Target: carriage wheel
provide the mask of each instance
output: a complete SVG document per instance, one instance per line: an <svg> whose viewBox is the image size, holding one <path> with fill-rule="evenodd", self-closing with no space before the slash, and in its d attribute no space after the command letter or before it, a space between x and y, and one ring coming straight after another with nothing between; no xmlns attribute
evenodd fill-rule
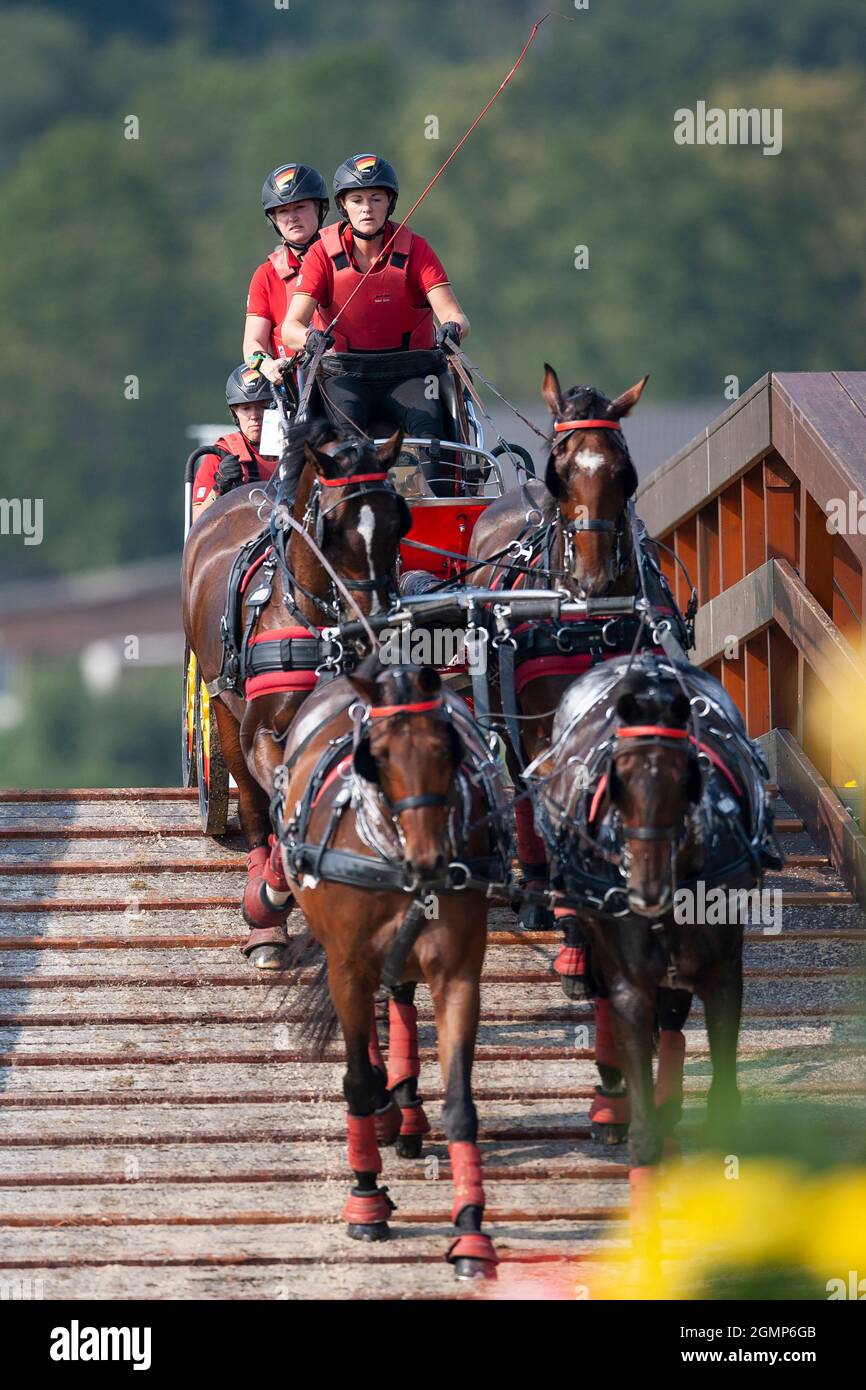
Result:
<svg viewBox="0 0 866 1390"><path fill-rule="evenodd" d="M198 676L197 659L186 643L185 648L182 693L181 728L181 747L182 787L187 788L195 787L197 783L196 740L196 691Z"/></svg>
<svg viewBox="0 0 866 1390"><path fill-rule="evenodd" d="M227 822L229 787L228 771L222 757L217 724L205 683L199 679L197 685L195 730L195 751L198 774L199 805L202 829L205 834L217 836L225 833Z"/></svg>

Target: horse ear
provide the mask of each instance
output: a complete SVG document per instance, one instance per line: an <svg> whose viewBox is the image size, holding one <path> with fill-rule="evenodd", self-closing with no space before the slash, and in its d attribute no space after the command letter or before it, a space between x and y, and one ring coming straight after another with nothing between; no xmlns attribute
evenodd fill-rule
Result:
<svg viewBox="0 0 866 1390"><path fill-rule="evenodd" d="M335 462L335 458L312 445L307 440L304 445L304 454L306 462L312 466L322 476L328 478L337 476L339 471Z"/></svg>
<svg viewBox="0 0 866 1390"><path fill-rule="evenodd" d="M405 430L401 425L389 440L378 448L377 455L380 462L386 469L395 463L402 449Z"/></svg>
<svg viewBox="0 0 866 1390"><path fill-rule="evenodd" d="M626 725L637 723L640 717L640 706L637 699L633 693L628 691L619 696L616 706L616 713L620 721Z"/></svg>
<svg viewBox="0 0 866 1390"><path fill-rule="evenodd" d="M632 387L614 400L607 409L606 416L613 420L618 420L628 415L639 400L649 377L649 373Z"/></svg>
<svg viewBox="0 0 866 1390"><path fill-rule="evenodd" d="M365 658L354 672L347 672L346 676L350 683L364 701L369 704L374 703L377 696L377 690L376 679L382 667L375 652Z"/></svg>
<svg viewBox="0 0 866 1390"><path fill-rule="evenodd" d="M433 667L427 666L422 666L419 672L418 681L419 687L422 693L429 696L434 696L441 690L442 684L441 678L439 674Z"/></svg>
<svg viewBox="0 0 866 1390"><path fill-rule="evenodd" d="M556 372L550 364L544 363L544 375L542 383L542 395L554 417L561 416L563 409L563 399L559 380Z"/></svg>

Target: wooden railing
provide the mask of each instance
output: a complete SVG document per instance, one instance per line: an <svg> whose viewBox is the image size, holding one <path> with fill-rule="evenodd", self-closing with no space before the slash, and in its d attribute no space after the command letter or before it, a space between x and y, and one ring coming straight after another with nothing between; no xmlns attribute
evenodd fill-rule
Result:
<svg viewBox="0 0 866 1390"><path fill-rule="evenodd" d="M692 575L700 598L694 658L719 678L743 711L750 735L765 741L778 778L802 803L812 831L826 831L836 860L866 884L866 865L852 862L850 841L858 828L842 810L832 831L825 824L832 788L866 785L866 679L863 660L866 576L866 373L772 373L757 382L699 437L654 473L639 489L638 509L652 533L673 549ZM682 605L689 597L684 577L672 557L662 550L663 565ZM828 520L838 518L840 505L846 514L838 532ZM804 767L814 796L803 791ZM856 850L866 855L866 840Z"/></svg>

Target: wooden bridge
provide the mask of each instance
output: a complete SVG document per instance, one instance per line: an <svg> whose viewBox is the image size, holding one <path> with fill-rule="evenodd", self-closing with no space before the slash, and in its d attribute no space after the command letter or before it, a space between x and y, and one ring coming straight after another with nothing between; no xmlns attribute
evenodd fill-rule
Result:
<svg viewBox="0 0 866 1390"><path fill-rule="evenodd" d="M386 1150L384 1179L398 1204L388 1244L369 1247L347 1241L339 1216L347 1182L339 1054L314 1063L295 1035L295 987L255 975L237 953L245 852L237 834L217 843L201 838L194 795L175 789L0 793L0 1283L57 1298L256 1298L571 1297L598 1256L622 1246L628 1185L621 1151L601 1151L588 1140L587 1113L595 1079L590 1009L566 1002L552 973L553 936L516 934L509 911L492 913L475 1081L486 1167L489 1226L503 1261L497 1290L458 1287L443 1260L451 1196L431 1014L421 998L422 1089L434 1129L421 1160L405 1162ZM823 511L834 497L866 497L866 373L766 377L643 487L638 509L694 573L701 592L698 659L712 667L745 710L752 735L763 739L778 787L777 824L789 863L766 883L783 891L782 931L748 930L741 1078L745 1093L826 1098L862 1090L863 1037L859 1006L864 939L864 838L833 789L862 775L863 745L835 690L864 705L859 651L866 535L830 536ZM699 1106L710 1076L706 1039L697 1002L687 1029L686 1126Z"/></svg>

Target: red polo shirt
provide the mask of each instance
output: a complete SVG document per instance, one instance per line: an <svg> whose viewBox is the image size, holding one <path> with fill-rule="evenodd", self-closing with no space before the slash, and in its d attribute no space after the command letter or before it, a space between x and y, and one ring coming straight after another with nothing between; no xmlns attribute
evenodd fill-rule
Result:
<svg viewBox="0 0 866 1390"><path fill-rule="evenodd" d="M288 303L295 286L301 262L291 249L284 245L270 255L267 260L256 269L251 280L246 305L247 314L267 319L271 322L270 355L276 357L288 355L283 351L280 329L287 312Z"/></svg>

